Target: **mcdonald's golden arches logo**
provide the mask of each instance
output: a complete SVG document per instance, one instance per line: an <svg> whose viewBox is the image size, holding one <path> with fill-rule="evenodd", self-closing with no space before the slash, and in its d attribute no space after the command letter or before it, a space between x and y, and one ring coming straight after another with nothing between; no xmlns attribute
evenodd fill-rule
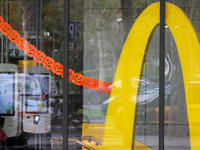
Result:
<svg viewBox="0 0 200 150"><path fill-rule="evenodd" d="M160 23L160 3L158 2L146 8L138 18L134 24L127 38L123 48L117 68L114 80L113 85L118 81L122 81L122 87L113 86L110 97L113 100L109 104L107 112L106 120L103 138L103 149L105 150L109 149L118 150L118 149L129 150L132 148L133 131L135 124L136 126L135 117L136 103L139 81L144 58L150 38L158 24ZM199 38L193 26L187 16L180 8L170 3L166 2L165 22L171 31L176 43L181 63L183 75L186 99L189 126L191 150L200 150L200 101L199 97L200 85L200 47ZM120 107L120 115L116 115L114 110ZM120 102L121 106L118 105Z"/></svg>

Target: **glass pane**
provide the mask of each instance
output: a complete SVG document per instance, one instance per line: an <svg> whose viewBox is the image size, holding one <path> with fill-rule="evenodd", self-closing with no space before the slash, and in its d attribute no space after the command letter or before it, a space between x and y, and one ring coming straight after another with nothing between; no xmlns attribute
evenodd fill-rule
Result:
<svg viewBox="0 0 200 150"><path fill-rule="evenodd" d="M165 113L166 118L165 119L165 141L165 145L166 149L194 149L194 145L198 150L200 147L200 145L196 144L196 140L199 139L199 134L198 134L200 122L198 118L197 114L199 114L199 102L198 98L199 84L199 78L196 82L195 78L198 76L198 69L196 66L199 61L195 63L191 62L196 59L195 58L198 54L195 50L200 51L195 45L195 40L191 40L192 35L198 39L198 35L200 30L199 23L198 15L200 10L199 8L200 4L199 1L192 1L186 0L182 1L174 0L166 0L173 4L178 8L177 10L181 9L180 14L182 13L177 21L179 24L171 24L166 26L166 58L168 61L171 77L171 78L167 77L170 82L171 90L166 95L167 99ZM181 28L187 31L179 30L179 35L173 31L173 27L181 29ZM171 21L173 22L174 18L171 15ZM193 69L196 70L194 73L190 73ZM186 74L190 75L191 77L190 80ZM184 51L184 47L190 51ZM178 47L180 43L183 47ZM184 65L186 61L188 65ZM192 30L189 31L190 26ZM179 14L178 12L173 14ZM184 26L188 23L188 26ZM183 15L182 11L185 13ZM199 45L199 42L196 43ZM181 39L181 41L177 40ZM178 38L177 35L180 37ZM168 14L165 15L168 16Z"/></svg>
<svg viewBox="0 0 200 150"><path fill-rule="evenodd" d="M117 80L114 84L113 81L118 63L124 44L132 26L141 13L151 4L158 1L135 0L113 1L104 0L102 1L81 0L83 1L70 1L69 41L69 64L70 68L69 87L69 112L70 116L69 121L71 122L68 128L69 130L69 149L80 149L83 143L95 149L101 149L102 145L109 148L117 146L121 146L125 138L119 136L115 136L115 133L123 131L125 125L130 125L123 120L123 119L130 114L123 114L124 108L130 104L122 104L124 102L115 100L116 97L120 97L120 92L118 96L110 97L110 88L114 86L120 89L123 85L124 80ZM130 137L129 143L123 145L127 146L134 145L136 150L138 146L151 147L154 149L158 149L158 122L156 114L156 108L158 105L158 92L159 80L158 75L159 59L158 54L159 44L159 27L155 31L151 40L148 37L149 43L145 45L149 51L146 55L142 54L142 60L145 55L145 66L143 63L141 78L132 76L130 78L130 84L138 88L137 111L132 110L133 108L129 111L136 112L135 120L137 116L137 123L135 127L130 127L133 133ZM103 139L108 135L104 134L109 127L105 126L114 124L111 128L115 132L107 136L116 137L115 139ZM110 113L114 114L116 116L115 120L108 121L110 118ZM109 105L116 105L112 110L113 112L109 112ZM132 58L133 63L136 58ZM129 69L134 71L134 67ZM135 81L139 83L134 85ZM125 71L124 67L121 71ZM131 122L135 122L133 118ZM150 142L154 139L154 143Z"/></svg>
<svg viewBox="0 0 200 150"><path fill-rule="evenodd" d="M60 63L60 67L62 67L63 59L62 39L63 6L63 0L56 1L52 0L48 1L44 0L2 0L0 3L0 47L1 51L0 66L0 134L0 149L42 149L47 150L62 146L63 129L62 122L62 109L63 97L62 99L63 87L62 72L56 66L55 62Z"/></svg>
<svg viewBox="0 0 200 150"><path fill-rule="evenodd" d="M183 81L182 71L179 57L174 39L171 33L169 28L166 25L166 45L170 45L171 46L166 46L166 55L165 59L166 65L166 78L165 87L167 87L165 93L165 145L166 149L173 149L177 148L186 149L190 150L190 141L189 130L187 112L186 106L185 91ZM180 140L179 141L178 143L176 139ZM180 146L180 143L182 143L182 146Z"/></svg>
<svg viewBox="0 0 200 150"><path fill-rule="evenodd" d="M144 65L144 67L142 79L140 82L140 91L139 91L137 100L138 102L138 106L136 130L135 139L149 147L153 149L158 149L158 142L159 134L158 130L159 120L159 114L157 110L159 105L159 26L158 26L154 33L147 51L146 58Z"/></svg>

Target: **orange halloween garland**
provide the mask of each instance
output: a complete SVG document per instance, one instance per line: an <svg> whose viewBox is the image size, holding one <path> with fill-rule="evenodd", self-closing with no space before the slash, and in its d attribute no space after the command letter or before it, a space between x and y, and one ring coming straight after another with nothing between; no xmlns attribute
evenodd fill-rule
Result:
<svg viewBox="0 0 200 150"><path fill-rule="evenodd" d="M25 54L29 56L29 57L33 57L34 60L38 63L44 64L43 65L44 67L50 70L52 70L52 72L63 77L63 66L61 63L57 62L52 58L47 56L41 51L37 50L37 48L33 45L28 43L28 41L24 38L19 36L21 35L16 31L11 29L13 28L6 22L4 22L4 20L0 15L0 33L1 31L4 35L8 36L8 38L11 42L16 43L16 45L20 50L24 50ZM105 83L107 82L100 80L96 80L90 77L83 77L85 76L79 73L75 73L72 69L68 69L68 80L73 82L75 84L81 86L82 84L85 88L90 89L94 89L99 92L104 92L104 91L109 94L110 94L112 86L112 82Z"/></svg>

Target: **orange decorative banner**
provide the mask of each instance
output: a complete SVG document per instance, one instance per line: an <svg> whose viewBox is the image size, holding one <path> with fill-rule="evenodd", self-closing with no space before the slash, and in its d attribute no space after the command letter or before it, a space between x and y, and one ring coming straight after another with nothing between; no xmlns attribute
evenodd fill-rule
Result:
<svg viewBox="0 0 200 150"><path fill-rule="evenodd" d="M20 50L24 50L25 54L30 57L34 57L32 58L38 63L44 64L43 65L44 67L50 70L57 75L61 75L63 78L63 66L61 63L57 62L52 58L47 56L42 51L38 50L37 49L34 45L28 43L28 41L24 38L19 36L21 35L17 32L18 31L13 30L9 23L3 21L5 20L0 16L0 32L6 36L8 36L8 38L11 42L16 44L16 45ZM90 89L94 89L99 92L104 92L104 91L109 94L111 93L112 83L112 82L105 83L107 82L100 80L96 80L90 77L83 77L85 76L79 73L75 73L72 69L68 69L68 80L73 82L75 84L81 86L82 84L85 88Z"/></svg>

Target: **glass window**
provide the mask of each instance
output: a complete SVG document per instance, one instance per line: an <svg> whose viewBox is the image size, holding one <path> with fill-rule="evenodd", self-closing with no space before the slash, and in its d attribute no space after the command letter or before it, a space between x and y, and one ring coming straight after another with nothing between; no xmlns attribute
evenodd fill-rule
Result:
<svg viewBox="0 0 200 150"><path fill-rule="evenodd" d="M167 99L169 101L166 105L167 109L165 111L166 116L165 130L166 128L165 137L166 149L170 148L171 149L181 148L182 149L193 149L194 143L194 135L192 132L193 129L192 122L194 122L190 114L194 112L198 107L198 100L195 101L195 92L192 97L188 97L189 90L193 88L194 92L197 86L198 88L198 83L193 78L197 75L193 74L191 81L187 81L185 74L187 69L187 74L190 74L189 68L193 68L198 69L191 63L184 68L184 62L185 60L182 54L183 49L178 46L178 42L172 26L166 26L166 45L166 49L167 55L166 53L166 58L171 66L171 85L173 89L170 93ZM195 33L199 34L199 24L198 26L199 18L198 20L199 2L197 1L182 1L182 2L175 0L166 0L175 5L181 9L191 22L190 22L193 27ZM191 33L181 38L186 39L186 43L183 39L180 43L189 49L191 53L195 53L194 49L194 44L190 42L190 37L192 37L192 32L186 31ZM181 28L185 26L183 22L179 20L180 25L173 25L177 28ZM191 62L190 58L191 54L187 55L185 51L185 58ZM196 119L196 129L199 123ZM179 140L179 142L175 142L175 138ZM185 32L180 31L181 34ZM189 123L188 120L192 120ZM190 129L188 128L190 123ZM194 114L193 116L195 117L197 118ZM187 30L190 28L186 29ZM198 35L197 36L198 39Z"/></svg>
<svg viewBox="0 0 200 150"><path fill-rule="evenodd" d="M0 0L0 7L0 139L0 149L66 149L63 139L67 131L68 149L93 149L97 150L104 149L159 149L160 139L163 134L165 149L194 149L199 147L200 119L196 116L200 113L199 104L199 77L200 71L199 54L199 24L198 13L200 2L193 0L189 1L166 0L165 18L160 18L160 11L159 0L72 0L68 1L60 0ZM164 99L161 99L160 87L162 78L159 74L160 70L160 45L161 41L165 41L164 74ZM160 104L164 100L164 121L159 123ZM68 79L64 78L68 85L68 91L64 91L63 73L68 69ZM165 28L159 25L161 19L165 19ZM69 15L68 27L64 19L65 15ZM159 128L164 122L164 132L159 132ZM69 61L69 68L65 68L64 60ZM67 94L69 99L63 100L63 95ZM62 125L67 121L62 118L67 118L68 126ZM164 38L160 33L165 29ZM64 14L64 10L69 10L69 14ZM67 1L70 7L64 7ZM65 43L66 34L69 42ZM67 53L69 58L63 58ZM67 102L69 107L65 108Z"/></svg>
<svg viewBox="0 0 200 150"><path fill-rule="evenodd" d="M62 63L63 65L63 34L62 32L64 27L63 23L63 5L64 1L60 0L52 0L48 1L44 0L2 0L0 3L0 46L1 51L0 56L0 74L1 78L0 91L1 95L0 102L1 111L0 118L0 149L45 149L43 150L55 149L55 147L62 147L63 129L62 120L63 116L62 111L63 95Z"/></svg>
<svg viewBox="0 0 200 150"><path fill-rule="evenodd" d="M95 1L86 0L82 1L70 1L69 40L69 67L76 73L74 79L70 79L69 84L69 113L72 117L72 124L68 127L69 131L69 138L78 140L95 149L99 149L102 148L103 137L108 125L114 124L111 128L115 128L116 132L123 130L123 124L126 124L124 120L120 119L116 120L106 121L109 117L108 113L109 105L115 105L116 109L111 112L120 118L122 118L130 115L128 113L123 115L123 105L129 105L119 101L117 102L115 98L120 96L121 92L116 96L110 97L110 93L107 89L114 86L119 89L124 85L123 81L119 79L113 83L116 70L122 50L128 35L133 25L139 16L148 6L157 1L134 1L130 0L126 1ZM158 123L156 111L156 107L158 107L159 85L158 69L159 65L159 57L158 53L159 47L159 27L156 28L151 41L146 45L146 52L142 71L139 79L133 76L129 78L131 84L139 89L137 96L137 113L135 116L137 119L135 123L137 122L135 129L131 129L135 133L130 137L131 141L130 144L135 146L135 150L141 145L147 147L158 148ZM114 140L110 138L110 143L105 145L109 147L121 146L121 142L126 139L117 136ZM81 74L85 77L84 83L79 83L78 78L81 80ZM69 142L69 148L72 148L73 143ZM76 148L78 149L80 145L76 144ZM109 136L115 136L112 132ZM80 25L82 30L78 30ZM132 58L133 63L136 58ZM134 70L134 68L129 68L130 70ZM125 71L122 67L121 71ZM136 84L138 81L139 85Z"/></svg>

